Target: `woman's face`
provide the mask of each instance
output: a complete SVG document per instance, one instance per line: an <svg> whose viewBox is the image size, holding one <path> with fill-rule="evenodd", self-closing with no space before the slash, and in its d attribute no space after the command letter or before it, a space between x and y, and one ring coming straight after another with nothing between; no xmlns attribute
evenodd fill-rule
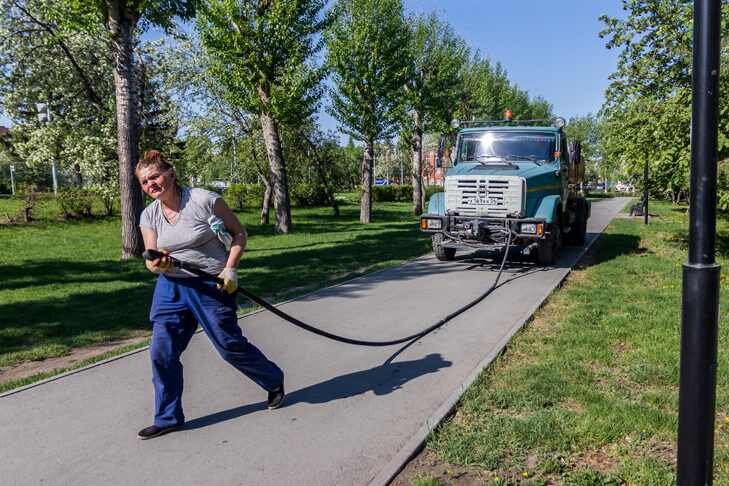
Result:
<svg viewBox="0 0 729 486"><path fill-rule="evenodd" d="M176 176L173 169L162 169L156 166L149 166L141 169L138 173L138 179L144 192L154 199L164 198L174 194Z"/></svg>

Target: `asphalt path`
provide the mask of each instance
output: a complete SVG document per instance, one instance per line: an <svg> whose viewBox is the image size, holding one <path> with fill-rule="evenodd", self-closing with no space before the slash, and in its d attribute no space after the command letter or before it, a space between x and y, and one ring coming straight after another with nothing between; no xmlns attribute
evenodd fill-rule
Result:
<svg viewBox="0 0 729 486"><path fill-rule="evenodd" d="M333 342L298 329L268 312L255 312L239 320L245 334L285 370L288 395L284 407L273 412L265 409L265 393L219 358L204 334L196 334L182 358L185 369L184 405L187 421L184 430L142 442L135 433L152 422L153 396L148 350L139 351L33 386L0 395L0 483L7 485L256 485L265 484L298 485L385 484L420 445L430 429L452 408L464 389L497 354L567 274L584 249L565 249L553 268L539 268L525 261L508 264L499 287L485 300L436 331L405 347L365 348ZM334 333L361 339L389 340L410 334L428 326L480 295L493 284L498 264L478 253L459 257L454 262L438 262L432 255L416 259L398 267L359 278L281 305L282 310ZM626 197L595 202L588 226L588 241L592 241L627 202Z"/></svg>

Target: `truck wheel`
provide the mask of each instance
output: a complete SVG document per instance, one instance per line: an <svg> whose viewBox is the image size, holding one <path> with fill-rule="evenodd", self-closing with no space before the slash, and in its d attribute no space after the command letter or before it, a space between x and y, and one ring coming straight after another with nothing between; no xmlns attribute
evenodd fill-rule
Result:
<svg viewBox="0 0 729 486"><path fill-rule="evenodd" d="M456 250L455 248L450 248L442 246L443 238L443 233L437 233L432 236L432 244L433 250L437 259L441 261L450 261L455 258Z"/></svg>
<svg viewBox="0 0 729 486"><path fill-rule="evenodd" d="M561 231L559 225L553 223L550 227L550 235L538 242L537 251L537 263L540 265L551 265L555 263L559 256L559 251L561 247Z"/></svg>
<svg viewBox="0 0 729 486"><path fill-rule="evenodd" d="M587 205L585 199L577 199L575 203L575 220L573 223L569 234L568 243L575 246L582 246L585 244L586 236L587 210Z"/></svg>

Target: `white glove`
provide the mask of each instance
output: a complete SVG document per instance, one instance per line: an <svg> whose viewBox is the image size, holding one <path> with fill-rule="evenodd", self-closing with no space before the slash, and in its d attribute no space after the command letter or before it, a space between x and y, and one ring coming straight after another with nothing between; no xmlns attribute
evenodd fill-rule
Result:
<svg viewBox="0 0 729 486"><path fill-rule="evenodd" d="M234 293L238 287L238 283L237 272L235 268L227 267L217 276L223 280L222 284L217 284L217 288L221 288L230 294Z"/></svg>

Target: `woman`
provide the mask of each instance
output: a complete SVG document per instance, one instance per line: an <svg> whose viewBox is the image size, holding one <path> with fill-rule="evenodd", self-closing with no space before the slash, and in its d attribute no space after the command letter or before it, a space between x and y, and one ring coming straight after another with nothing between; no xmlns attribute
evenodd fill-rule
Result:
<svg viewBox="0 0 729 486"><path fill-rule="evenodd" d="M269 409L279 408L284 398L283 371L246 340L237 324L235 291L238 287L236 269L246 244L246 233L237 218L218 194L201 189L180 186L173 168L159 151L147 151L136 167L136 175L145 193L155 200L141 214L140 226L146 249L157 249L182 261L192 263L209 273L216 274L224 281L222 286L195 276L173 266L169 257L146 261L147 269L159 275L155 289L150 314L153 330L150 350L155 394L155 423L137 433L140 439L149 439L180 428L185 422L182 408L183 372L180 358L199 323L223 358L267 391ZM210 227L210 217L220 217L232 239L229 251Z"/></svg>

